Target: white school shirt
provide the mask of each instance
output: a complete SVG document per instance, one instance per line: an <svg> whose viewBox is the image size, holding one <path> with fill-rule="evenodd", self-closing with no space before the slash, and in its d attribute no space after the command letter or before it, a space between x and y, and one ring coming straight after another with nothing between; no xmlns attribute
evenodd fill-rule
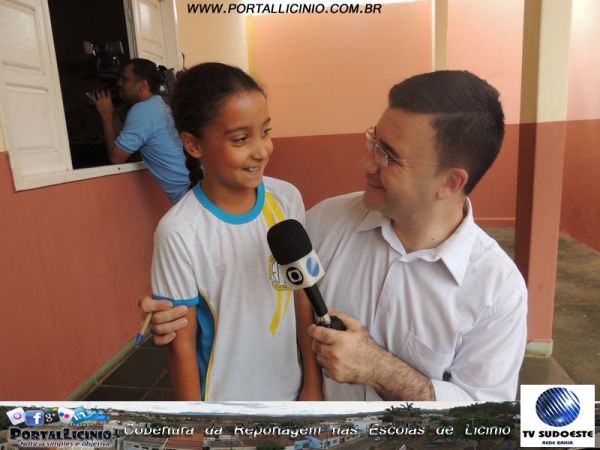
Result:
<svg viewBox="0 0 600 450"><path fill-rule="evenodd" d="M466 201L466 216L456 231L437 248L407 253L394 231L390 220L377 211L368 211L362 203L362 193L358 192L323 201L307 212L307 227L314 246L326 271L319 285L326 304L362 321L377 343L432 380L436 400L452 401L471 400L514 400L526 343L527 290L522 276L512 261L492 238L474 223L470 201ZM343 384L324 378L324 395L327 400L381 400L371 386Z"/></svg>
<svg viewBox="0 0 600 450"><path fill-rule="evenodd" d="M295 315L292 293L282 283L277 265L268 247L266 236L269 227L285 218L294 218L304 224L304 206L299 192L294 186L281 180L265 177L257 192L257 201L253 209L246 214L238 216L226 213L209 200L198 185L184 196L161 220L155 233L152 279L153 299L169 299L176 305L195 306L198 325L196 344L201 377L201 394L203 400L295 400L300 389L301 375L297 349Z"/></svg>

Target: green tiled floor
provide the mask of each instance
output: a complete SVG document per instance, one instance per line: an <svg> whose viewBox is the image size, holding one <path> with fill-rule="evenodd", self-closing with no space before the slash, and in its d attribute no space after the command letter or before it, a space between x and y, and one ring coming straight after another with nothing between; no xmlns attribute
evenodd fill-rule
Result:
<svg viewBox="0 0 600 450"><path fill-rule="evenodd" d="M136 401L140 400L157 401L163 401L174 400L167 368L167 347L156 347L150 339L139 349L133 353L102 382L100 386L86 396L84 400L109 401Z"/></svg>

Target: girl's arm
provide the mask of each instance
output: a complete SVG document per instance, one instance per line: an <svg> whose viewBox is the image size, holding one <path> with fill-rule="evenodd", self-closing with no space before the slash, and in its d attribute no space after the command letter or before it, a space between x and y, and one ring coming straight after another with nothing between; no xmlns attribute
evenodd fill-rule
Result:
<svg viewBox="0 0 600 450"><path fill-rule="evenodd" d="M309 336L307 331L309 326L314 323L314 316L310 303L303 290L298 290L294 292L294 298L296 318L297 340L302 359L303 379L303 383L298 400L311 401L323 400L321 369L316 360L316 356L312 350L312 340Z"/></svg>
<svg viewBox="0 0 600 450"><path fill-rule="evenodd" d="M201 400L200 385L200 376L196 351L196 333L197 329L196 312L196 307L190 307L186 316L189 325L177 331L177 335L170 345L169 358L169 369L172 383L175 393L176 400L186 400L188 401Z"/></svg>

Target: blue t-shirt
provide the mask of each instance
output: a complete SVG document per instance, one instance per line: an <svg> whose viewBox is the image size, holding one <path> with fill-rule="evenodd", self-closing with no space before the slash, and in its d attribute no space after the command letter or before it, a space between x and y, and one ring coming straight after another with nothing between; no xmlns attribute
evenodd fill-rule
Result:
<svg viewBox="0 0 600 450"><path fill-rule="evenodd" d="M134 104L127 115L123 129L115 141L115 145L129 153L139 150L150 171L157 180L173 204L175 203L187 192L189 185L188 170L185 165L185 157L182 144L176 130L170 109L159 95L154 95L147 100Z"/></svg>

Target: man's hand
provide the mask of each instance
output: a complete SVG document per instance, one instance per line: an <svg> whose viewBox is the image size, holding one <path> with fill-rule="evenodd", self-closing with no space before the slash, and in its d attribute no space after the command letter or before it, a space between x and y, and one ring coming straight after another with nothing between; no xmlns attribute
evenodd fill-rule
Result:
<svg viewBox="0 0 600 450"><path fill-rule="evenodd" d="M385 400L403 400L422 401L435 400L435 393L431 380L403 361L377 344L363 325L357 320L339 312L330 310L331 313L339 317L347 327L347 331L339 331L314 325L310 325L308 333L313 338L312 349L317 355L317 361L324 368L324 375L341 383L370 385Z"/></svg>
<svg viewBox="0 0 600 450"><path fill-rule="evenodd" d="M189 324L185 316L187 313L188 309L184 304L173 308L172 303L167 300L155 300L149 297L144 297L139 303L140 308L146 313L153 313L150 325L150 329L153 334L153 340L156 345L165 345L171 342L176 336L176 332Z"/></svg>
<svg viewBox="0 0 600 450"><path fill-rule="evenodd" d="M86 96L93 101L98 111L102 117L108 119L112 120L114 113L114 106L112 101L111 94L109 90L103 90L99 89L93 91L93 95L86 91Z"/></svg>
<svg viewBox="0 0 600 450"><path fill-rule="evenodd" d="M339 331L315 325L310 325L308 333L313 338L312 349L316 353L318 362L323 368L326 376L342 383L359 384L368 384L376 370L379 356L383 350L373 339L363 325L357 320L339 312L330 310L331 313L339 317L347 327L347 331Z"/></svg>

